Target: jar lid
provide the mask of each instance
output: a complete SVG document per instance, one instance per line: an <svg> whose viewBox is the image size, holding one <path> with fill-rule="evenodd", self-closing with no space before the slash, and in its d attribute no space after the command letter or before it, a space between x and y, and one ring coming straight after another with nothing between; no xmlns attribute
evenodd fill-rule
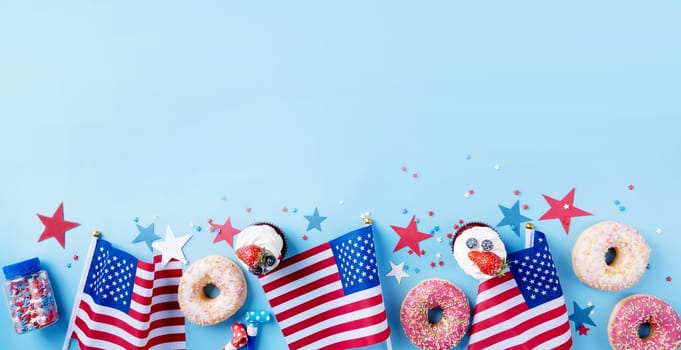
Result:
<svg viewBox="0 0 681 350"><path fill-rule="evenodd" d="M30 274L36 272L40 270L40 261L38 257L35 257L30 259L16 263L11 265L3 266L3 272L7 280L12 279L19 276Z"/></svg>

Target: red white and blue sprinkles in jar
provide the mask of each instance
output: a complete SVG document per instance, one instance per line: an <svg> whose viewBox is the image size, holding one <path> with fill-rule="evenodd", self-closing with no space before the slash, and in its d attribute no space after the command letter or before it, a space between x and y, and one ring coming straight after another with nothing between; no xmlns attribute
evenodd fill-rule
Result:
<svg viewBox="0 0 681 350"><path fill-rule="evenodd" d="M16 333L21 334L46 327L56 322L59 318L55 296L47 272L41 269L40 261L37 257L11 265L3 266L3 271L6 279L3 284L3 288L6 298L10 316L13 322Z"/></svg>

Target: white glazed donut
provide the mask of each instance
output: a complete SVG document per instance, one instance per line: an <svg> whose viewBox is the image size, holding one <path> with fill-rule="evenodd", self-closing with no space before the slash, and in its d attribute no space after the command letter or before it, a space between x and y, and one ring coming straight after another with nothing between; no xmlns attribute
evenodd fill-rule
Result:
<svg viewBox="0 0 681 350"><path fill-rule="evenodd" d="M243 272L235 262L227 257L212 255L204 258L192 264L181 278L178 290L178 300L181 310L187 319L193 323L201 325L212 325L224 321L236 313L243 305L247 295L246 282ZM219 295L213 299L205 295L204 288L212 283L219 291Z"/></svg>

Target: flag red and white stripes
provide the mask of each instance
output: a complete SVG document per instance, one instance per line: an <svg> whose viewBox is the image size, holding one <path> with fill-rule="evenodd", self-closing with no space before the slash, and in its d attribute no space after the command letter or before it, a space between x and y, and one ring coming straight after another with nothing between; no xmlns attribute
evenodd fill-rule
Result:
<svg viewBox="0 0 681 350"><path fill-rule="evenodd" d="M387 340L390 332L388 326L378 274L371 227L367 226L315 247L284 261L276 270L261 277L260 281L290 349L344 349L361 347L379 343Z"/></svg>
<svg viewBox="0 0 681 350"><path fill-rule="evenodd" d="M65 345L66 349L70 339L76 339L82 349L185 349L185 321L177 300L177 290L182 273L182 263L174 260L165 265L161 264L161 256L155 256L152 263L144 262L121 250L111 247L110 243L99 238L87 268L88 273L78 290Z"/></svg>

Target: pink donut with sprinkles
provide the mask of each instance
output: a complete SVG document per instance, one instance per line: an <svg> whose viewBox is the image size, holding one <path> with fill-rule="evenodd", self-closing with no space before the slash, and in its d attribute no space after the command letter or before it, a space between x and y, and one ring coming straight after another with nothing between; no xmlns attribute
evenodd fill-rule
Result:
<svg viewBox="0 0 681 350"><path fill-rule="evenodd" d="M654 296L639 294L623 298L615 305L608 322L608 339L614 349L629 349L633 350L644 349L648 350L667 349L672 350L681 348L681 320L678 314L668 303ZM643 337L639 334L639 326L649 324L649 331L647 336Z"/></svg>
<svg viewBox="0 0 681 350"><path fill-rule="evenodd" d="M465 295L454 283L441 279L428 279L419 283L408 292L401 306L400 313L401 324L408 339L420 349L439 350L451 349L457 345L465 334L468 328L470 319L470 308L468 300ZM443 314L439 320L429 320L429 311L440 308Z"/></svg>

